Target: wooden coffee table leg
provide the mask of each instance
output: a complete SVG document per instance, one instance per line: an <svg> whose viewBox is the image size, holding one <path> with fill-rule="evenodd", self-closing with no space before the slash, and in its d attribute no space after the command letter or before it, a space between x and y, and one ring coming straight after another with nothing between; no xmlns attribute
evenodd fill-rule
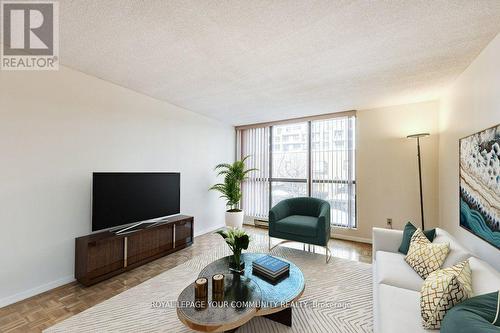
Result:
<svg viewBox="0 0 500 333"><path fill-rule="evenodd" d="M292 307L288 307L281 311L272 314L266 315L264 317L271 320L282 324L291 327L292 325Z"/></svg>

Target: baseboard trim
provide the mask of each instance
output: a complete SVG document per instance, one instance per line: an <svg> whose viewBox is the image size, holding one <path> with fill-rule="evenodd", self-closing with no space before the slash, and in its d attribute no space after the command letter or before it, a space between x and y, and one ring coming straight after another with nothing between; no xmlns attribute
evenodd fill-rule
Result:
<svg viewBox="0 0 500 333"><path fill-rule="evenodd" d="M338 234L334 234L330 236L333 238L345 240L360 242L365 243L372 244L372 240L373 239L354 236Z"/></svg>
<svg viewBox="0 0 500 333"><path fill-rule="evenodd" d="M370 238L366 238L354 236L338 234L331 234L330 238L335 238L339 239L352 241L364 243L372 244L372 239ZM244 223L242 224L255 227L259 227L260 226L257 226L253 223L250 221L244 221ZM264 227L260 227L261 228L266 228Z"/></svg>
<svg viewBox="0 0 500 333"><path fill-rule="evenodd" d="M207 228L203 229L200 231L195 230L194 236L196 237L204 235L208 233L210 233L222 228L226 225L224 224L222 224L218 226L214 226Z"/></svg>
<svg viewBox="0 0 500 333"><path fill-rule="evenodd" d="M61 286L75 281L74 276L67 276L56 280L30 289L4 298L0 299L0 308L7 306L26 299L56 288ZM195 233L195 237L203 235L209 233L213 232L218 229L219 229L225 226L222 224L219 226L215 226L207 228Z"/></svg>
<svg viewBox="0 0 500 333"><path fill-rule="evenodd" d="M7 306L26 299L56 288L69 283L70 283L76 280L73 276L67 276L56 280L30 289L4 298L0 300L0 308Z"/></svg>

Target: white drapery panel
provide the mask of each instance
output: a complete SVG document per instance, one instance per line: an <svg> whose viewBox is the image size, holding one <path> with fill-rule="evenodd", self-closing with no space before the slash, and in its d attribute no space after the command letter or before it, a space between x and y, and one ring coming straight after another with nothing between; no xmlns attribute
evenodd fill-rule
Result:
<svg viewBox="0 0 500 333"><path fill-rule="evenodd" d="M270 140L269 136L270 130L269 126L264 128L253 128L237 131L237 155L240 159L246 156L250 156L246 161L246 167L259 169L250 173L247 181L243 182L242 187L242 208L246 215L258 218L267 218L269 210L269 146Z"/></svg>

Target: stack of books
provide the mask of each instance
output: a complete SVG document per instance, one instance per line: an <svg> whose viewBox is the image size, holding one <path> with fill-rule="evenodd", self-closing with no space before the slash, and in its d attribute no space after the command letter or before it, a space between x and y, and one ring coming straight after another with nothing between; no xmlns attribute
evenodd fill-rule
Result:
<svg viewBox="0 0 500 333"><path fill-rule="evenodd" d="M267 255L258 259L252 262L253 274L254 274L264 278L274 283L278 281L289 274L289 269L290 265L286 262L270 255Z"/></svg>

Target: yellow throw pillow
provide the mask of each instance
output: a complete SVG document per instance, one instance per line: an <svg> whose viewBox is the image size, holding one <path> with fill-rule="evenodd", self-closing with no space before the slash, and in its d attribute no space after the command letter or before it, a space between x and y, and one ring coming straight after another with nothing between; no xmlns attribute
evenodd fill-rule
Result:
<svg viewBox="0 0 500 333"><path fill-rule="evenodd" d="M449 243L431 243L426 237L420 228L418 228L413 235L410 242L410 246L407 254L404 260L425 280L429 274L441 268L449 252Z"/></svg>
<svg viewBox="0 0 500 333"><path fill-rule="evenodd" d="M468 260L454 266L436 271L431 273L424 282L421 291L421 299L420 299L422 323L425 329L439 329L442 321L447 311L457 304L472 296L472 290L471 271Z"/></svg>
<svg viewBox="0 0 500 333"><path fill-rule="evenodd" d="M453 266L442 269L440 271L448 272L456 275L459 282L464 289L468 298L473 297L472 284L472 273L468 259L464 261Z"/></svg>

